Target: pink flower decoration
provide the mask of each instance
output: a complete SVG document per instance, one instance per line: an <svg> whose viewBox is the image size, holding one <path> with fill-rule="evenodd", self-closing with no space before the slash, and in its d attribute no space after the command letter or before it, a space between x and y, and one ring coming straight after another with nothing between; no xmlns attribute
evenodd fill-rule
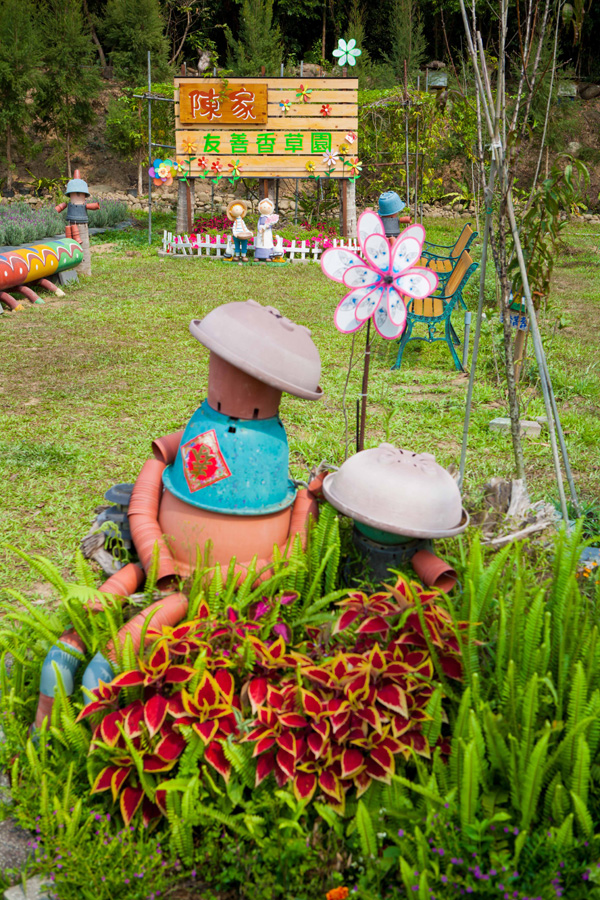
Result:
<svg viewBox="0 0 600 900"><path fill-rule="evenodd" d="M320 112L323 117L327 117L331 115L331 106L328 104L323 104L321 108Z"/></svg>
<svg viewBox="0 0 600 900"><path fill-rule="evenodd" d="M353 251L340 247L326 250L321 257L321 267L327 277L350 288L336 309L334 316L335 326L343 333L354 333L372 316L376 331L384 338L390 340L399 338L405 329L407 313L404 297L425 298L435 291L438 285L438 275L430 269L414 265L420 258L425 236L424 228L417 224L407 227L396 239L390 248L381 218L373 211L366 211L360 217L358 223L358 237L363 259Z"/></svg>
<svg viewBox="0 0 600 900"><path fill-rule="evenodd" d="M216 174L218 174L221 170L223 168L222 164L219 160L215 160L212 164L211 166L211 170Z"/></svg>

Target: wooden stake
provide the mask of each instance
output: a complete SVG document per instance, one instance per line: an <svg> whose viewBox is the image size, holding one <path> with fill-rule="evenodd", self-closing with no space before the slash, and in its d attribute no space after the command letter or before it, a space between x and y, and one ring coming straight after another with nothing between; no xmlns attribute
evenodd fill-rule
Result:
<svg viewBox="0 0 600 900"><path fill-rule="evenodd" d="M188 180L186 180L186 195L187 221L188 235L191 234L193 222L192 221L192 211L191 194L191 190L190 185Z"/></svg>

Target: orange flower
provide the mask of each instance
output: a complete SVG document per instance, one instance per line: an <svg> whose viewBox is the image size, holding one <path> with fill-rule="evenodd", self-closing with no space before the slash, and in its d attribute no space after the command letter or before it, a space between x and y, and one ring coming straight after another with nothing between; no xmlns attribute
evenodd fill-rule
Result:
<svg viewBox="0 0 600 900"><path fill-rule="evenodd" d="M348 887L338 887L331 890L326 894L326 900L346 900L349 892Z"/></svg>

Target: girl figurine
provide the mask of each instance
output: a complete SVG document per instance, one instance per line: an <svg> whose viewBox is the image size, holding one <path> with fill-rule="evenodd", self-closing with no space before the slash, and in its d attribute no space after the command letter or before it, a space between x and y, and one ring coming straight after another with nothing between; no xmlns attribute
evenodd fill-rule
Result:
<svg viewBox="0 0 600 900"><path fill-rule="evenodd" d="M270 198L266 197L258 204L258 208L260 215L258 222L254 256L255 260L267 261L272 259L274 254L273 227L279 220L279 215L273 214L274 206L273 202Z"/></svg>
<svg viewBox="0 0 600 900"><path fill-rule="evenodd" d="M247 203L243 200L233 200L227 208L226 213L229 220L233 222L232 233L235 248L233 261L239 260L248 261L247 252L247 247L248 241L253 235L251 231L247 228L245 223L244 218L248 211Z"/></svg>

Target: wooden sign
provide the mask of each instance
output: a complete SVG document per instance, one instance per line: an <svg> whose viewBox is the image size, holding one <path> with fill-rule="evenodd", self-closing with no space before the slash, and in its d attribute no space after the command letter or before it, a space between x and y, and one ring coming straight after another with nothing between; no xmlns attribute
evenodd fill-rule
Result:
<svg viewBox="0 0 600 900"><path fill-rule="evenodd" d="M350 160L358 158L358 80L354 78L249 78L242 81L227 81L181 77L175 79L176 155L180 162L188 164L191 177L213 177L218 174L237 177L306 177L310 176L342 178L351 176Z"/></svg>
<svg viewBox="0 0 600 900"><path fill-rule="evenodd" d="M250 85L240 82L227 82L216 87L212 84L208 85L203 82L180 84L179 95L181 123L197 125L234 124L238 126L266 124L268 116L267 109L267 84Z"/></svg>

